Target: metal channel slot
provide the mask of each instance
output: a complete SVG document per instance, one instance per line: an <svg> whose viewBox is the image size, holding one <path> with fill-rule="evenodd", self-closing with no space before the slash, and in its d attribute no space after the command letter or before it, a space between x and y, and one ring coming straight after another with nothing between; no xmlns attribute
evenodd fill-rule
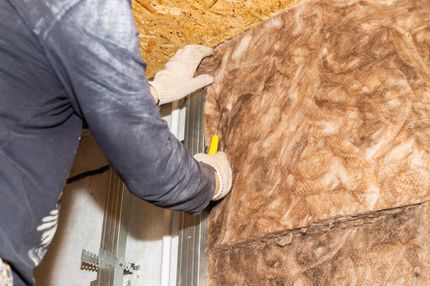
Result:
<svg viewBox="0 0 430 286"><path fill-rule="evenodd" d="M179 239L177 285L182 286L201 286L206 285L206 272L207 258L205 254L207 238L207 211L199 215L193 215L181 214L179 229ZM203 117L204 91L199 91L187 99L186 106L185 139L185 144L192 154L203 152L205 147L203 129Z"/></svg>
<svg viewBox="0 0 430 286"><path fill-rule="evenodd" d="M102 236L100 248L100 252L108 253L119 260L124 260L127 235L127 226L129 211L128 213L131 196L125 185L116 173L111 168L109 176L109 186L107 194L104 216ZM118 286L122 285L123 273L122 269L109 265L98 270L96 283L92 283L92 285L103 286Z"/></svg>

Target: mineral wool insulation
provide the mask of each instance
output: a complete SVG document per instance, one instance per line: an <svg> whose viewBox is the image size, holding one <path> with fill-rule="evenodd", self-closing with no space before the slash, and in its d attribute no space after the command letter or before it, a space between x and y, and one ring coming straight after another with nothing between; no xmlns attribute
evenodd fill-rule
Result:
<svg viewBox="0 0 430 286"><path fill-rule="evenodd" d="M219 46L214 55L202 64L200 71L215 74L215 83L208 88L205 109L205 134L207 139L217 131L230 160L234 173L233 189L229 197L213 208L209 220L209 285L428 285L430 278L430 207L428 202L430 194L430 1L322 1L307 1Z"/></svg>

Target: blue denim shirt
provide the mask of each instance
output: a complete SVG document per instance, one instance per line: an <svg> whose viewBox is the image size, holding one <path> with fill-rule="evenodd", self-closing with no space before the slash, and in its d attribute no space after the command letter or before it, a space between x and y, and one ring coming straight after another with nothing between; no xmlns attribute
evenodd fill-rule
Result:
<svg viewBox="0 0 430 286"><path fill-rule="evenodd" d="M64 186L78 143L83 121L86 121L110 163L123 179L131 192L143 199L162 207L198 213L208 205L214 189L214 170L207 165L197 163L178 140L169 131L167 125L161 118L150 94L145 76L145 63L140 60L137 33L129 0L0 0L0 241L0 256L12 265L16 285L33 285L32 270L46 251L47 242L40 242L45 228L40 226L57 206L58 198Z"/></svg>

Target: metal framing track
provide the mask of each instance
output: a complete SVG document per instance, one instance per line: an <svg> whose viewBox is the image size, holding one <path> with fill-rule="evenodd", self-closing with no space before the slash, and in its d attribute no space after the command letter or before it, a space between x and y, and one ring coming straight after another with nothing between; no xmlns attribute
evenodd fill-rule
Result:
<svg viewBox="0 0 430 286"><path fill-rule="evenodd" d="M207 211L199 215L188 215L183 213L180 215L179 236L178 264L177 279L177 285L182 286L202 286L207 284L206 274L207 258L206 254L207 234ZM186 106L185 139L185 144L190 152L194 154L204 151L205 146L203 130L203 110L205 91L199 91L187 99Z"/></svg>
<svg viewBox="0 0 430 286"><path fill-rule="evenodd" d="M120 260L124 259L127 235L127 229L129 213L129 209L131 196L125 185L117 174L110 168L109 183L104 213L104 217L102 235L100 249L100 253L106 252ZM95 283L90 284L97 286L121 286L123 281L123 270L117 267L111 265L99 269Z"/></svg>

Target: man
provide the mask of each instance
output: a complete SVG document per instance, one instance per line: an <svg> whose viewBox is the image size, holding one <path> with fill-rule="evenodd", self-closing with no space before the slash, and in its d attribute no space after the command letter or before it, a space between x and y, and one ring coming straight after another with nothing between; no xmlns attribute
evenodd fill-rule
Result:
<svg viewBox="0 0 430 286"><path fill-rule="evenodd" d="M109 161L134 194L158 206L195 213L203 210L211 199L219 199L227 194L231 186L231 171L224 152L213 156L201 154L196 157L201 163L193 159L181 143L169 132L166 124L160 117L155 103L171 102L211 83L213 79L208 75L192 78L201 59L210 54L212 50L199 46L189 46L179 52L151 82L152 95L144 75L145 65L139 58L138 40L129 0L0 0L0 251L0 286L11 285L12 275L14 285L33 285L32 269L40 262L55 231L57 201L66 179L79 141L80 131L84 121L88 124Z"/></svg>

